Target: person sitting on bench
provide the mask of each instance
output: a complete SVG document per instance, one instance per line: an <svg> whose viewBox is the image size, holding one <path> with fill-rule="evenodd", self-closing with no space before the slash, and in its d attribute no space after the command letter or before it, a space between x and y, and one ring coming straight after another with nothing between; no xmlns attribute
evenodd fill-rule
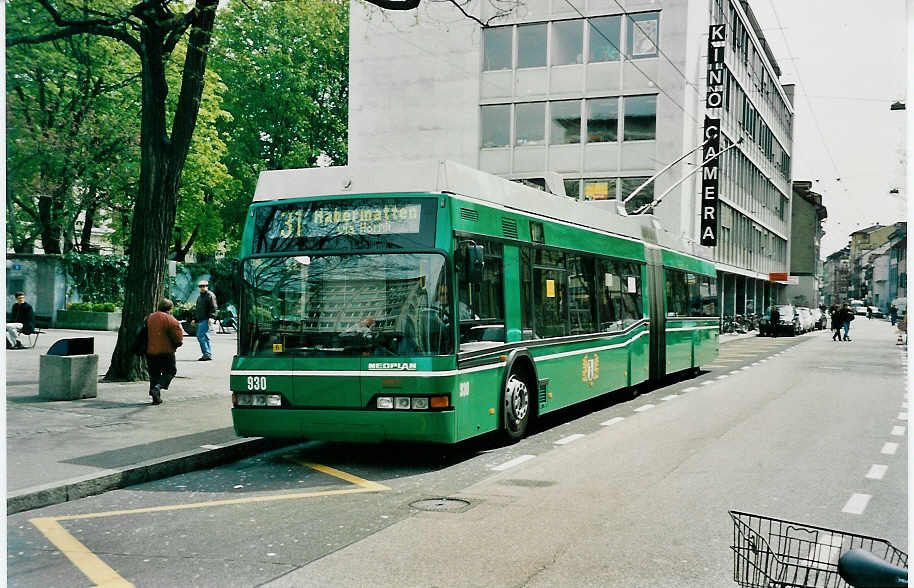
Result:
<svg viewBox="0 0 914 588"><path fill-rule="evenodd" d="M23 349L24 347L18 339L19 334L29 335L35 332L35 320L34 311L31 305L25 301L25 296L24 292L15 292L15 299L16 301L12 308L11 315L11 319L6 325L7 349Z"/></svg>

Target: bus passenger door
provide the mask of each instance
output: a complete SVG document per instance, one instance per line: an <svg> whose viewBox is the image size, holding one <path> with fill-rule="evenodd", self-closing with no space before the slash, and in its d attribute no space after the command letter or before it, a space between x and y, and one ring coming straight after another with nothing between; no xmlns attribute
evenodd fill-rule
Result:
<svg viewBox="0 0 914 588"><path fill-rule="evenodd" d="M660 249L648 246L646 248L647 270L649 283L647 290L649 297L650 338L650 379L654 381L662 378L665 374L666 355L665 350L665 299L664 276Z"/></svg>

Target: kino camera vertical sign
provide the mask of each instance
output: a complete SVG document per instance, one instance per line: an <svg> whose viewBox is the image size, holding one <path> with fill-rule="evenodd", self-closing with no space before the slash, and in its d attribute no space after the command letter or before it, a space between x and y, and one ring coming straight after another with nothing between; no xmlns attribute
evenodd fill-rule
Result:
<svg viewBox="0 0 914 588"><path fill-rule="evenodd" d="M719 110L722 106L723 98L724 70L725 24L709 26L706 109L709 113L705 118L703 133L704 146L702 160L707 161L702 169L700 243L704 246L717 246L718 217L719 161L717 156L720 152L720 117ZM717 115L713 119L710 114Z"/></svg>

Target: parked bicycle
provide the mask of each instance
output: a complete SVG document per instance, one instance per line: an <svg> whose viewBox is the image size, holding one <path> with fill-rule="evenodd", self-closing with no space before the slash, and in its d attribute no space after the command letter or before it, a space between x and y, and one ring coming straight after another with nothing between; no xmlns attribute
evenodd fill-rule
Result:
<svg viewBox="0 0 914 588"><path fill-rule="evenodd" d="M907 554L885 540L822 527L736 511L729 511L733 524L734 581L742 587L773 588L840 588L846 586L853 588L879 588L907 586Z"/></svg>

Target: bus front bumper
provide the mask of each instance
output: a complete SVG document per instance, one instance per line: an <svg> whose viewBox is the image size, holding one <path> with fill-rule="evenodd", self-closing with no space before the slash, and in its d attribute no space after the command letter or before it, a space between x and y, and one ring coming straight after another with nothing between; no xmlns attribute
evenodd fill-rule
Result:
<svg viewBox="0 0 914 588"><path fill-rule="evenodd" d="M366 442L379 442L388 440L439 443L457 443L456 414L454 410L435 412L339 410L232 408L232 415L235 433L240 437L294 438L333 441Z"/></svg>

